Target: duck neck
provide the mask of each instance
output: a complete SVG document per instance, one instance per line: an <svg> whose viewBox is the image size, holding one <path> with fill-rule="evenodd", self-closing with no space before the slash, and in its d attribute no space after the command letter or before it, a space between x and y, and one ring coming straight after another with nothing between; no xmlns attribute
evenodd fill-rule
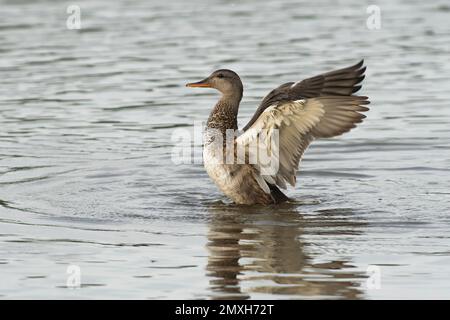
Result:
<svg viewBox="0 0 450 320"><path fill-rule="evenodd" d="M207 123L207 128L213 128L221 130L224 135L227 129L237 129L237 118L239 106L240 102L242 98L242 92L238 92L231 94L223 94L220 100L219 100L210 114Z"/></svg>

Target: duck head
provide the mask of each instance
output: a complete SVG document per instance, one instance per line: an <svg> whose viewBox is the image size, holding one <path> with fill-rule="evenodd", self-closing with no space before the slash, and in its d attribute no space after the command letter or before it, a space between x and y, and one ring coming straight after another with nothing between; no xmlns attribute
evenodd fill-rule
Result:
<svg viewBox="0 0 450 320"><path fill-rule="evenodd" d="M221 92L225 96L238 96L242 97L243 87L242 83L240 78L234 71L226 69L221 69L215 71L208 77L200 81L186 84L187 87L192 87L213 88Z"/></svg>

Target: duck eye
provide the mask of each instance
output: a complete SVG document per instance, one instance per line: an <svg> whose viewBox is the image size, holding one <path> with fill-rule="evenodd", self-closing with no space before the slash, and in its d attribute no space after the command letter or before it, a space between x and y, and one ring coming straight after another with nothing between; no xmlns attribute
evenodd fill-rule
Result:
<svg viewBox="0 0 450 320"><path fill-rule="evenodd" d="M224 78L224 75L222 74L218 74L217 77L220 78Z"/></svg>

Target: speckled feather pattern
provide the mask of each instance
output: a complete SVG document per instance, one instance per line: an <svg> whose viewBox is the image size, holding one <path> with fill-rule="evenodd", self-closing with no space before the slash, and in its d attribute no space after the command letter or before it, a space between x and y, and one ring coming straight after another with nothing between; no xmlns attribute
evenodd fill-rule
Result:
<svg viewBox="0 0 450 320"><path fill-rule="evenodd" d="M352 95L361 88L360 82L364 79L365 68L362 61L356 65L326 73L301 81L286 83L271 91L263 100L250 121L244 128L244 132L233 141L234 148L230 151L226 144L226 129L237 130L237 117L239 105L242 95L242 81L232 70L218 70L203 81L222 92L222 97L211 112L207 124L203 155L206 171L222 192L237 204L270 204L288 200L277 187L285 189L288 184L295 186L298 167L304 152L312 141L319 138L329 138L345 133L353 128L366 117L361 113L370 110L363 105L369 104L368 97ZM276 158L277 169L270 172L265 171L262 163L242 164L238 162L225 162L227 152L234 152L241 147L248 151L251 143L262 140L263 149ZM222 139L217 141L207 133L213 130L220 133ZM278 132L276 143L272 144L274 131ZM236 159L236 153L230 157ZM245 156L250 157L248 152Z"/></svg>

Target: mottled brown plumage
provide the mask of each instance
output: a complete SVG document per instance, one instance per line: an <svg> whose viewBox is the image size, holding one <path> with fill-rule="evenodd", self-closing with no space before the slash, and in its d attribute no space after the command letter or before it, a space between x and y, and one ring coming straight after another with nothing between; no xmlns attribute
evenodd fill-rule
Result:
<svg viewBox="0 0 450 320"><path fill-rule="evenodd" d="M230 143L226 144L227 130L237 130L237 115L243 91L242 81L234 71L223 69L217 70L204 80L186 85L192 87L210 87L220 91L222 96L213 109L208 119L204 143L204 162L206 170L222 192L238 204L273 204L289 200L278 188L286 188L286 182L295 187L298 166L304 151L314 139L334 137L352 129L366 117L360 113L369 110L364 105L369 103L366 97L352 95L361 88L360 82L364 79L365 68L362 61L353 66L319 75L302 81L286 83L271 91L263 100L250 121L245 127L242 134L232 139ZM252 154L250 150L253 142L259 142L258 147L275 159L276 166L268 166L258 157L255 163L247 163ZM243 156L236 150L245 150ZM272 135L276 131L278 135Z"/></svg>

